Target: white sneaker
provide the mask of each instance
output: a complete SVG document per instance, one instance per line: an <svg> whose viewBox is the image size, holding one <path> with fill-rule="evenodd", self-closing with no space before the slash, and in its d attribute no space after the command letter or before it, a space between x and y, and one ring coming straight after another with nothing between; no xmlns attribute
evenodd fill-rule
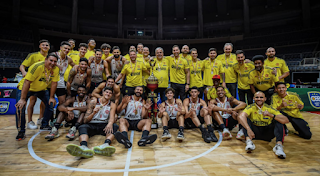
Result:
<svg viewBox="0 0 320 176"><path fill-rule="evenodd" d="M286 155L283 150L283 145L279 144L276 144L274 148L273 149L273 150L275 153L279 158L284 159L286 158Z"/></svg>
<svg viewBox="0 0 320 176"><path fill-rule="evenodd" d="M224 128L223 131L223 139L226 139L227 140L232 138L232 136L230 132L227 128Z"/></svg>
<svg viewBox="0 0 320 176"><path fill-rule="evenodd" d="M103 155L106 156L110 156L115 153L116 150L115 147L111 146L107 143L105 143L99 146L95 146L93 149L93 151L97 154Z"/></svg>
<svg viewBox="0 0 320 176"><path fill-rule="evenodd" d="M244 132L243 134L243 129L240 129L237 134L236 139L241 140L245 139Z"/></svg>
<svg viewBox="0 0 320 176"><path fill-rule="evenodd" d="M43 117L37 120L37 125L41 125Z"/></svg>
<svg viewBox="0 0 320 176"><path fill-rule="evenodd" d="M246 140L246 144L245 151L246 149L247 153L251 153L251 150L252 152L255 148L255 146L251 140Z"/></svg>
<svg viewBox="0 0 320 176"><path fill-rule="evenodd" d="M38 127L39 126L35 125L36 124L32 121L31 121L27 123L27 129L37 129Z"/></svg>

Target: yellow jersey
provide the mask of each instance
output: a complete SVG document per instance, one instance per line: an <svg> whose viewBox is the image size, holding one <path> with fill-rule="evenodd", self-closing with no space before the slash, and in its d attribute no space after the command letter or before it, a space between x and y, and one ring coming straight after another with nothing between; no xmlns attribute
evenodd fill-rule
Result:
<svg viewBox="0 0 320 176"><path fill-rule="evenodd" d="M188 53L186 57L185 58L181 52L179 55L179 56L184 59L188 61L189 64L192 60L192 56L189 54Z"/></svg>
<svg viewBox="0 0 320 176"><path fill-rule="evenodd" d="M273 117L265 116L263 116L263 114L264 113L259 113L259 109L255 103L252 104L246 107L243 111L244 112L248 115L248 117L255 126L267 126L271 124L273 120ZM262 112L265 111L267 111L272 114L276 115L280 115L281 113L277 110L273 108L269 105L265 104L264 103L261 109Z"/></svg>
<svg viewBox="0 0 320 176"><path fill-rule="evenodd" d="M70 56L74 55L78 55L79 53L79 51L75 50L71 50L70 52L69 50L68 56L72 57Z"/></svg>
<svg viewBox="0 0 320 176"><path fill-rule="evenodd" d="M51 70L50 71L45 68L44 61L43 62L39 62L34 64L29 68L28 72L25 77L26 80L33 81L31 82L29 91L37 92L40 91L46 90L47 86L51 84L51 82L58 82L60 78L59 72L59 68L57 67L55 67Z"/></svg>
<svg viewBox="0 0 320 176"><path fill-rule="evenodd" d="M228 83L236 83L237 81L237 75L234 70L233 67L236 63L238 63L237 59L235 54L231 53L229 57L226 57L225 52L224 54L218 55L216 59L221 61L225 70L225 82ZM223 81L222 79L221 82Z"/></svg>
<svg viewBox="0 0 320 176"><path fill-rule="evenodd" d="M264 66L274 68L278 69L277 70L277 75L280 76L285 73L290 71L289 70L289 69L285 61L286 60L284 60L280 58L274 57L276 58L272 61L268 60L270 59L265 59L264 64ZM282 79L278 81L283 82L284 82L284 79Z"/></svg>
<svg viewBox="0 0 320 176"><path fill-rule="evenodd" d="M93 50L91 51L88 49L84 57L88 59L92 56L95 56L95 51Z"/></svg>
<svg viewBox="0 0 320 176"><path fill-rule="evenodd" d="M189 60L190 76L190 88L195 87L199 87L197 88L203 87L202 72L202 61L198 61L197 59L195 63L192 59L190 62Z"/></svg>
<svg viewBox="0 0 320 176"><path fill-rule="evenodd" d="M161 88L168 88L169 76L169 61L166 59L164 58L159 61L158 59L154 59L155 65L153 68L153 72L154 76L158 78L158 87Z"/></svg>
<svg viewBox="0 0 320 176"><path fill-rule="evenodd" d="M23 65L27 67L31 67L30 66L37 62L43 61L45 60L45 56L43 56L40 52L39 50L39 52L29 53L25 60L22 62L22 66Z"/></svg>
<svg viewBox="0 0 320 176"><path fill-rule="evenodd" d="M109 57L114 55L111 53L110 52L108 56L107 57L104 53L101 58L103 60L104 60Z"/></svg>
<svg viewBox="0 0 320 176"><path fill-rule="evenodd" d="M242 65L238 64L238 63L234 65L234 69L237 74L238 74L238 87L239 89L246 90L250 89L250 85L248 83L250 70L251 71L256 68L252 62L249 63L245 63Z"/></svg>
<svg viewBox="0 0 320 176"><path fill-rule="evenodd" d="M225 70L223 66L221 61L216 59L212 60L211 59L207 60L203 60L202 63L202 69L204 73L203 74L203 84L207 86L213 86L213 82L212 79L214 75L222 75L220 74L225 73ZM222 81L222 76L221 79Z"/></svg>
<svg viewBox="0 0 320 176"><path fill-rule="evenodd" d="M279 81L279 80L278 76L276 76L273 74L272 73L273 70L269 67L264 67L263 71L261 73L258 71L254 70L250 71L249 76L248 85L252 84L258 89L262 91L265 91L271 88L276 84L274 83Z"/></svg>
<svg viewBox="0 0 320 176"><path fill-rule="evenodd" d="M22 90L23 85L25 80L25 76L23 79L21 79L17 86L18 89L21 90Z"/></svg>
<svg viewBox="0 0 320 176"><path fill-rule="evenodd" d="M208 90L207 95L207 99L209 100L218 98L217 91L215 87L212 87ZM226 94L225 93L226 97L230 98L231 96L232 98L232 96L228 89L226 88L224 88L224 90Z"/></svg>
<svg viewBox="0 0 320 176"><path fill-rule="evenodd" d="M185 84L186 82L186 76L185 69L189 69L189 66L187 60L183 59L180 57L177 59L176 59L173 57L170 56L165 58L169 61L170 73L170 82L180 84Z"/></svg>
<svg viewBox="0 0 320 176"><path fill-rule="evenodd" d="M132 62L131 61L129 54L127 54L123 57L127 60L126 61ZM143 62L143 55L142 57L138 57L137 55L136 61L141 62Z"/></svg>
<svg viewBox="0 0 320 176"><path fill-rule="evenodd" d="M139 58L143 59L143 54L136 53L138 54L136 54L137 56L137 60L138 58L141 59Z"/></svg>
<svg viewBox="0 0 320 176"><path fill-rule="evenodd" d="M130 87L143 86L142 76L142 72L147 69L144 63L142 62L137 62L136 60L135 64L130 63L125 65L124 66L121 72L121 73L126 75L126 86Z"/></svg>
<svg viewBox="0 0 320 176"><path fill-rule="evenodd" d="M282 103L284 100L287 104L287 106L282 108L281 111L295 118L299 118L303 119L303 117L300 112L300 109L296 106L299 104L304 105L299 96L299 95L294 92L291 92L287 91L287 95L283 98L280 97L277 93L273 94L271 101L271 106L275 109L277 109Z"/></svg>
<svg viewBox="0 0 320 176"><path fill-rule="evenodd" d="M145 72L142 72L143 85L146 86L147 85L146 80L147 79L149 79L147 78L151 75ZM143 59L143 62L148 70L150 71L151 66L150 65L149 61L147 61Z"/></svg>

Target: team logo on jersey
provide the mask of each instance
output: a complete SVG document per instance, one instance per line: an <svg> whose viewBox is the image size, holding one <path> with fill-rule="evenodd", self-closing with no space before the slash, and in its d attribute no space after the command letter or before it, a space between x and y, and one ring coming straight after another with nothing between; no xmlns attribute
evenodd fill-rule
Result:
<svg viewBox="0 0 320 176"><path fill-rule="evenodd" d="M6 101L0 101L0 113L6 113L9 109L10 102Z"/></svg>
<svg viewBox="0 0 320 176"><path fill-rule="evenodd" d="M137 68L140 68L140 65L138 65Z"/></svg>
<svg viewBox="0 0 320 176"><path fill-rule="evenodd" d="M106 114L110 114L108 113L111 111L107 110L105 112Z"/></svg>
<svg viewBox="0 0 320 176"><path fill-rule="evenodd" d="M265 77L268 77L270 75L266 74Z"/></svg>
<svg viewBox="0 0 320 176"><path fill-rule="evenodd" d="M320 92L316 91L309 91L311 92L307 92L311 106L317 109L320 109Z"/></svg>
<svg viewBox="0 0 320 176"><path fill-rule="evenodd" d="M246 70L247 70L247 67L243 68Z"/></svg>
<svg viewBox="0 0 320 176"><path fill-rule="evenodd" d="M279 66L279 63L276 63L276 66Z"/></svg>

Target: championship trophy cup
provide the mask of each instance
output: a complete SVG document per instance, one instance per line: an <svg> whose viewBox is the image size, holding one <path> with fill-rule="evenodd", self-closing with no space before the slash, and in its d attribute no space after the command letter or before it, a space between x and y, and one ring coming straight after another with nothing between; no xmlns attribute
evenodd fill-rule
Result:
<svg viewBox="0 0 320 176"><path fill-rule="evenodd" d="M158 127L157 118L156 120L157 110L157 96L154 92L158 87L158 79L154 76L153 72L153 68L155 65L155 63L151 63L150 61L150 65L152 69L151 76L146 80L147 86L147 87L150 91L150 93L148 93L148 99L149 101L153 100L153 104L151 108L150 110L149 108L150 115L151 120L152 118L152 123L151 128L153 129L157 129Z"/></svg>

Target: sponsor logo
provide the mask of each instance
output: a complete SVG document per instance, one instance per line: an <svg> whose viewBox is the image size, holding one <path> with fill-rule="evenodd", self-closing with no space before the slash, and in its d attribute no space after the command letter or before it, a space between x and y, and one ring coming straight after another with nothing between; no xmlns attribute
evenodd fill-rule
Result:
<svg viewBox="0 0 320 176"><path fill-rule="evenodd" d="M270 75L266 74L265 77L268 77Z"/></svg>
<svg viewBox="0 0 320 176"><path fill-rule="evenodd" d="M6 101L0 101L0 113L6 113L9 109L10 102Z"/></svg>
<svg viewBox="0 0 320 176"><path fill-rule="evenodd" d="M311 106L317 109L320 109L320 92L316 91L310 91L312 92L307 92Z"/></svg>
<svg viewBox="0 0 320 176"><path fill-rule="evenodd" d="M279 63L276 63L276 66L279 66Z"/></svg>
<svg viewBox="0 0 320 176"><path fill-rule="evenodd" d="M11 90L5 90L3 91L4 93L3 97L6 98L10 97L12 92L13 92L13 89L9 89Z"/></svg>

